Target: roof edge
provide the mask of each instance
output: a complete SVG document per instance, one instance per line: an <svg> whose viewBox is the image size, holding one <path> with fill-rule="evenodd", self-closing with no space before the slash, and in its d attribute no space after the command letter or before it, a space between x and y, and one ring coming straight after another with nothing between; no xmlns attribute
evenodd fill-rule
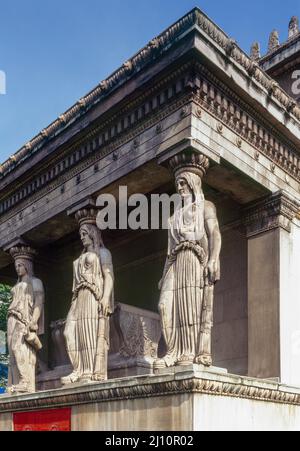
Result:
<svg viewBox="0 0 300 451"><path fill-rule="evenodd" d="M217 44L237 63L241 65L248 73L255 80L275 98L288 113L292 114L300 126L300 108L292 97L291 97L255 62L242 50L238 46L233 40L204 13L196 7L152 40L119 68L71 107L3 163L0 167L0 178L4 177L25 160L41 148L50 139L54 138L95 105L118 88L152 62L156 60L168 50L192 27L197 26Z"/></svg>

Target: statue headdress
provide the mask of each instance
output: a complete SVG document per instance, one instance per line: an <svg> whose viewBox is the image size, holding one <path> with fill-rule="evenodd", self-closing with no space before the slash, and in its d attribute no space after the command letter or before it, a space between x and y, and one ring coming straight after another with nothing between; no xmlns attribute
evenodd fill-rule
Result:
<svg viewBox="0 0 300 451"><path fill-rule="evenodd" d="M186 152L176 155L170 159L168 164L170 169L173 173L176 179L182 173L186 172L190 172L196 174L202 179L206 173L209 167L209 159L203 154L192 151L193 152Z"/></svg>

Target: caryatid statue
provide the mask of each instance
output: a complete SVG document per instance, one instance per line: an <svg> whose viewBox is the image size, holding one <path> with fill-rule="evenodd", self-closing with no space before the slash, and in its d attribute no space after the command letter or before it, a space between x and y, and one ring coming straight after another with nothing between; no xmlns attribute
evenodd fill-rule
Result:
<svg viewBox="0 0 300 451"><path fill-rule="evenodd" d="M67 351L74 370L71 374L62 378L62 384L77 382L99 381L107 379L107 357L109 346L109 317L113 311L113 288L114 280L112 258L109 250L105 248L100 231L96 225L96 210L89 208L77 212L76 217L80 226L80 236L83 246L83 250L80 256L73 264L73 293L71 306L67 318L64 333L67 346Z"/></svg>
<svg viewBox="0 0 300 451"><path fill-rule="evenodd" d="M171 158L169 164L174 173L177 191L182 201L169 221L168 240L168 253L162 278L159 284L161 291L159 307L163 334L167 350L164 357L156 360L154 367L158 369L166 366L195 364L212 365L211 346L211 331L213 320L213 307L214 285L220 278L220 268L219 257L221 246L221 237L215 207L212 202L205 200L202 189L202 179L209 164L208 158L198 153L184 153Z"/></svg>
<svg viewBox="0 0 300 451"><path fill-rule="evenodd" d="M35 380L37 353L42 347L39 335L44 334L44 302L45 300L44 289L42 281L34 276L33 259L36 253L31 247L24 245L20 245L10 249L10 253L15 262L15 267L18 277L17 283L12 289L12 300L8 312L8 320L7 331L9 358L9 366L8 391L17 393L28 392L35 392Z"/></svg>

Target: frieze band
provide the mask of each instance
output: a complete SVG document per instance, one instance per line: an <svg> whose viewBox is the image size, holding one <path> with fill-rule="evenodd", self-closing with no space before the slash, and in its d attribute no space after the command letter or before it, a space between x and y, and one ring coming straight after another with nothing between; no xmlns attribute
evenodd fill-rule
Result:
<svg viewBox="0 0 300 451"><path fill-rule="evenodd" d="M166 396L174 394L203 394L219 396L230 397L283 404L296 405L300 405L300 394L291 392L283 391L276 383L273 388L259 387L257 380L252 386L250 381L249 385L238 382L224 381L214 380L212 376L210 379L204 379L200 377L193 377L182 380L174 380L167 376L165 381L161 381L162 376L153 376L148 383L144 383L137 378L128 386L109 387L110 383L100 386L93 386L93 383L87 387L73 387L70 393L67 388L57 393L52 393L50 397L48 393L40 393L39 397L35 397L26 395L18 396L16 400L11 398L8 400L2 399L0 403L0 412L20 411L68 406L99 402L106 402L115 400L134 399L144 398L156 396Z"/></svg>

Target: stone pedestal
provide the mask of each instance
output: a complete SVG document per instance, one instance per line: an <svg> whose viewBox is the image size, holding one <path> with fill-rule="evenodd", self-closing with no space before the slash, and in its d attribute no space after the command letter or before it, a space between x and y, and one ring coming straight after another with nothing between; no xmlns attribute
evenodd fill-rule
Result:
<svg viewBox="0 0 300 451"><path fill-rule="evenodd" d="M118 303L113 314L110 319L110 348L108 356L108 376L110 379L115 378L147 374L153 373L153 362L157 358L159 342L161 337L161 332L160 319L158 314L148 310L142 309L122 303ZM65 320L57 320L51 324L52 336L52 357L54 364L53 370L44 372L39 375L37 379L37 385L39 390L47 390L62 387L61 378L71 373L72 369L66 350L65 340L63 333L65 324Z"/></svg>
<svg viewBox="0 0 300 451"><path fill-rule="evenodd" d="M71 426L74 431L86 430L93 431L101 430L106 431L200 431L223 430L300 430L300 389L279 384L275 382L231 375L214 367L208 370L201 366L192 365L187 367L176 367L156 375L140 376L105 381L100 383L74 384L70 387L31 394L10 396L4 395L0 397L0 431L13 430L13 413L18 412L32 412L38 414L41 410L71 408Z"/></svg>

